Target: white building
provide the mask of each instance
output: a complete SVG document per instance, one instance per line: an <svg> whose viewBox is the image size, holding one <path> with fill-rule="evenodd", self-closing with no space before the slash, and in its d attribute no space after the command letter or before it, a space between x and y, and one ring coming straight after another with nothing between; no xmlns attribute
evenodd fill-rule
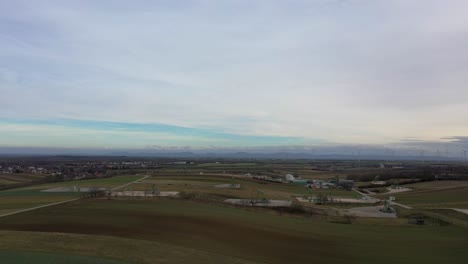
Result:
<svg viewBox="0 0 468 264"><path fill-rule="evenodd" d="M294 181L296 178L291 174L286 174L285 177L286 181Z"/></svg>

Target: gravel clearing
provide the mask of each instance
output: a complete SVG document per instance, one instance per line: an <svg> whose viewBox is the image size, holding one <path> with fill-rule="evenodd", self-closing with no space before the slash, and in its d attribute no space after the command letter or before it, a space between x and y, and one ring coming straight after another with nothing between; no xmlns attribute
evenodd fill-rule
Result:
<svg viewBox="0 0 468 264"><path fill-rule="evenodd" d="M218 188L234 189L240 189L240 184L218 184L220 185L216 185L213 187Z"/></svg>
<svg viewBox="0 0 468 264"><path fill-rule="evenodd" d="M397 218L397 217L396 213L386 213L379 211L384 207L382 206L373 206L369 207L359 207L353 208L346 210L342 210L343 214L346 215L354 216L359 217L363 217L384 218Z"/></svg>
<svg viewBox="0 0 468 264"><path fill-rule="evenodd" d="M112 192L111 196L122 197L174 197L178 195L179 193L180 192L174 191L162 191L157 194L149 193L145 191L122 191L120 192Z"/></svg>
<svg viewBox="0 0 468 264"><path fill-rule="evenodd" d="M413 190L412 189L404 187L400 187L396 189L394 189L389 187L388 189L387 187L388 192L384 194L389 194L398 193L405 192Z"/></svg>
<svg viewBox="0 0 468 264"><path fill-rule="evenodd" d="M57 188L52 188L43 190L40 192L50 192L54 193L56 192L61 193L61 192L65 193L72 192L82 192L99 191L105 191L109 189L107 188L100 188L82 187L55 187Z"/></svg>
<svg viewBox="0 0 468 264"><path fill-rule="evenodd" d="M242 199L226 199L224 202L241 205L249 206L270 207L290 207L292 203L291 201L281 200L262 200Z"/></svg>
<svg viewBox="0 0 468 264"><path fill-rule="evenodd" d="M374 204L380 201L380 200L375 198L369 197L363 197L359 199L355 198L334 197L333 198L333 202L330 203L347 203L366 204ZM314 201L316 197L311 197L311 200L303 197L296 197L296 199L300 202L312 202Z"/></svg>

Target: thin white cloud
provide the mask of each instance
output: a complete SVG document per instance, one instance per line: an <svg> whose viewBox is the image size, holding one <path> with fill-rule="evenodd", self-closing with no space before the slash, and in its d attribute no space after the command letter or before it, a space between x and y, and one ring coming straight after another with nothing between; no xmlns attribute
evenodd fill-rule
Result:
<svg viewBox="0 0 468 264"><path fill-rule="evenodd" d="M454 135L468 135L468 125L463 118L468 106L468 53L464 52L468 44L468 18L464 12L468 7L466 1L322 1L189 1L180 3L161 1L142 2L49 1L38 3L29 1L7 2L0 4L0 21L6 26L0 27L0 117L53 119L62 118L148 123L160 123L213 129L230 133L318 138L332 142L371 143L393 142L408 136L431 140Z"/></svg>

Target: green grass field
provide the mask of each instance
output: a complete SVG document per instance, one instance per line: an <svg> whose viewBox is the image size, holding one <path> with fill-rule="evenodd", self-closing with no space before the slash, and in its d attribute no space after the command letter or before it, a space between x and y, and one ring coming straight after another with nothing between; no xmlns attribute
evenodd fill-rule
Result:
<svg viewBox="0 0 468 264"><path fill-rule="evenodd" d="M280 263L377 263L449 263L465 263L468 256L467 247L468 230L457 226L413 226L403 223L391 226L368 224L336 224L327 222L315 217L280 215L272 210L239 208L181 200L164 199L146 200L108 200L104 199L96 200L87 199L67 204L45 208L6 217L0 219L0 248L8 250L29 250L36 245L33 241L45 241L37 245L38 251L106 257L133 263L182 263L207 263L207 258L213 263L241 263L245 262Z"/></svg>

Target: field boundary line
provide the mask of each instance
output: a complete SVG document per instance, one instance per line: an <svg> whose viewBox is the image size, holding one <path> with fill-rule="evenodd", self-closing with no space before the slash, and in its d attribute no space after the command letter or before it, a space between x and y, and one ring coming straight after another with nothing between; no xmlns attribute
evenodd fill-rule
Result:
<svg viewBox="0 0 468 264"><path fill-rule="evenodd" d="M112 188L111 190L114 191L124 188L125 188L125 187L130 185L141 181L146 179L150 177L149 175L145 175L145 176L134 181L124 184L123 185Z"/></svg>
<svg viewBox="0 0 468 264"><path fill-rule="evenodd" d="M468 215L468 209L464 209L454 208L449 208L447 209L451 209L458 212L463 213Z"/></svg>
<svg viewBox="0 0 468 264"><path fill-rule="evenodd" d="M362 192L355 188L353 188L352 191L353 191L368 199L374 199L379 200L376 202L380 202L381 200L381 199L370 196L367 194Z"/></svg>
<svg viewBox="0 0 468 264"><path fill-rule="evenodd" d="M38 209L52 206L62 204L71 202L76 201L82 198L83 197L79 197L77 198L71 199L69 200L52 203L44 205L34 207L20 210L18 211L8 213L0 215L0 218L12 215L17 214L34 210Z"/></svg>
<svg viewBox="0 0 468 264"><path fill-rule="evenodd" d="M405 205L395 202L391 201L390 204L393 205L399 206L404 208L407 209L412 209L412 207L410 206Z"/></svg>
<svg viewBox="0 0 468 264"><path fill-rule="evenodd" d="M52 203L38 206L30 208L20 210L0 215L0 218L12 215L30 211L42 208L53 206L57 205L71 202L76 201L83 198L84 197L77 197L79 198L74 198L69 200ZM116 190L123 188L131 184L138 182L147 178L149 177L151 177L147 175L143 177L131 182L125 184L114 188L112 189L113 191Z"/></svg>

